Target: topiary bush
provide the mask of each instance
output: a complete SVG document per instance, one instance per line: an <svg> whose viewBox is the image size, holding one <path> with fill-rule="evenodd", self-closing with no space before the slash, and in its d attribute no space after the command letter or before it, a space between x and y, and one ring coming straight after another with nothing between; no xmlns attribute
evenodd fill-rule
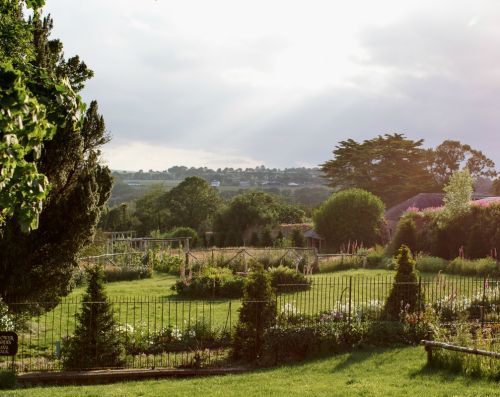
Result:
<svg viewBox="0 0 500 397"><path fill-rule="evenodd" d="M242 306L239 310L239 321L236 328L233 340L233 358L250 362L255 362L263 357L265 344L265 336L270 327L275 323L276 317L276 302L269 274L265 272L262 266L255 265L244 286Z"/></svg>
<svg viewBox="0 0 500 397"><path fill-rule="evenodd" d="M331 196L317 209L313 215L315 230L326 239L326 243L334 252L338 252L342 244L347 244L348 241L361 243L368 247L380 242L381 238L381 225L383 224L384 204L378 197L367 191L360 189L347 189L335 193Z"/></svg>
<svg viewBox="0 0 500 397"><path fill-rule="evenodd" d="M8 371L4 370L0 370L0 390L12 389L16 388L17 384L17 379L15 373Z"/></svg>
<svg viewBox="0 0 500 397"><path fill-rule="evenodd" d="M101 267L95 267L87 269L88 281L86 293L83 298L82 311L76 315L77 323L74 335L66 343L63 350L63 369L70 370L112 367L122 367L125 363L123 342L118 331L119 327L115 320L113 311L105 293L103 283L104 275Z"/></svg>
<svg viewBox="0 0 500 397"><path fill-rule="evenodd" d="M423 298L418 285L418 276L415 267L415 263L410 250L407 246L403 245L399 250L396 260L396 268L397 272L394 281L393 287L387 299L384 311L385 317L389 320L399 320L402 312L407 313L412 313L422 308L423 302Z"/></svg>

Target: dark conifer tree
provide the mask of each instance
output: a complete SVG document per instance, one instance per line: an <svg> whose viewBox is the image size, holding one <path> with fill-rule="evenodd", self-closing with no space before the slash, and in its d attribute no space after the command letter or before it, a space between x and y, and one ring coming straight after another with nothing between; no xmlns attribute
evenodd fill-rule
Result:
<svg viewBox="0 0 500 397"><path fill-rule="evenodd" d="M87 291L83 298L82 311L77 316L77 324L74 335L68 342L64 352L63 361L64 368L72 370L79 369L119 367L124 366L124 350L112 308L106 296L103 283L104 276L101 266L87 269L88 277Z"/></svg>

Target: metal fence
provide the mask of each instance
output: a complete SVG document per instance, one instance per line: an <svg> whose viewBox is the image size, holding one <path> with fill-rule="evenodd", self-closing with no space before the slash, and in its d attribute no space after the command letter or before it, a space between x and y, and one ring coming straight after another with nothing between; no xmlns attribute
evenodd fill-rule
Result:
<svg viewBox="0 0 500 397"><path fill-rule="evenodd" d="M116 331L122 334L126 350L126 368L174 367L195 365L202 366L215 366L228 357L231 333L238 319L238 309L242 304L241 300L177 300L176 296L154 297L147 296L125 297L112 296L109 300L118 325ZM382 319L384 306L394 284L394 277L380 275L376 276L311 277L308 284L282 284L278 286L276 299L277 319L295 316L305 323L317 320L321 317L333 321L358 321ZM417 285L423 304L431 306L440 313L442 322L462 321L464 315L469 320L483 323L500 321L500 280L488 278L478 278L451 276L438 276L432 278L422 277L413 285ZM63 299L53 310L39 316L33 316L15 329L19 337L19 350L14 362L17 372L61 370L66 342L72 337L83 303L82 298ZM9 303L17 311L26 311L41 305L37 303ZM12 364L9 357L0 357L0 368L7 368ZM103 302L92 302L86 304L99 305Z"/></svg>

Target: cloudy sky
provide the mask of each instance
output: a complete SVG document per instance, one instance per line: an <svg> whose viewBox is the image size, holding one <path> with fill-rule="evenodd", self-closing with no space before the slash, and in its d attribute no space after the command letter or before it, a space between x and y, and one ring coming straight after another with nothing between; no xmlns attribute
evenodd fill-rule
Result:
<svg viewBox="0 0 500 397"><path fill-rule="evenodd" d="M105 160L114 169L165 169L173 165L220 167L248 167L263 164L274 167L315 166L329 159L336 143L347 138L361 140L385 133L401 132L414 139L424 138L428 147L449 139L457 139L483 151L500 165L500 48L500 0L352 0L346 1L294 0L47 0L46 11L51 13L55 21L54 36L63 40L67 57L78 53L96 73L83 93L86 100L97 99L113 139L104 149Z"/></svg>

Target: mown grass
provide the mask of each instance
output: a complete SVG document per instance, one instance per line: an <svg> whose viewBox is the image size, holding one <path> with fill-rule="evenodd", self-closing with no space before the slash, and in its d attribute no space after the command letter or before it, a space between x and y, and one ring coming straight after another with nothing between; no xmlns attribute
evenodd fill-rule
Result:
<svg viewBox="0 0 500 397"><path fill-rule="evenodd" d="M19 397L28 395L32 397L52 396L83 397L100 396L104 397L141 396L190 396L194 395L227 396L348 396L497 396L499 384L485 379L476 379L444 371L427 368L425 352L421 347L408 347L404 348L367 350L309 361L304 363L257 371L245 374L188 379L169 379L150 381L121 383L109 385L34 388L6 391L2 394L6 397Z"/></svg>

